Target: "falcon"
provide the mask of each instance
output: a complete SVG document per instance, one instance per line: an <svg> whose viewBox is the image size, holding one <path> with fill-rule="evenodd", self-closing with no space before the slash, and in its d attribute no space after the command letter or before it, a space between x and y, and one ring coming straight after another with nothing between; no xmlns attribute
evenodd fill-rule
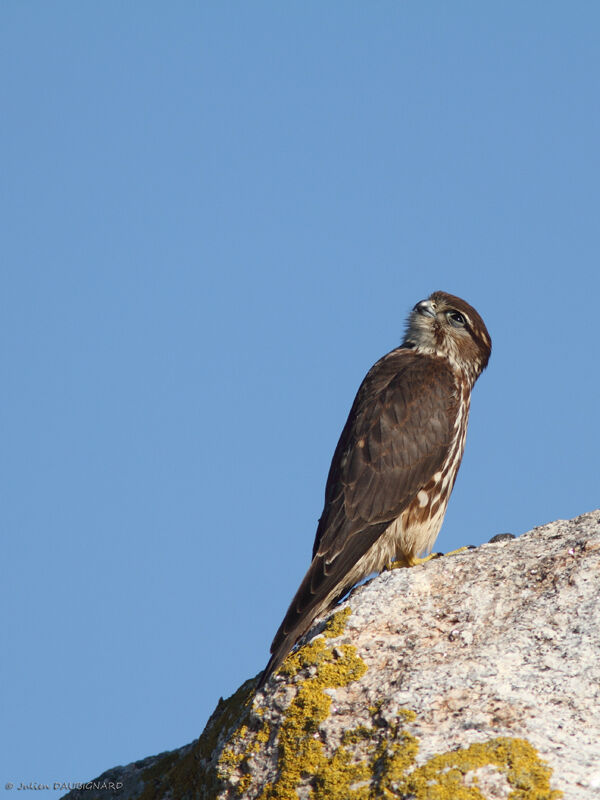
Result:
<svg viewBox="0 0 600 800"><path fill-rule="evenodd" d="M438 290L415 305L408 319L403 343L376 362L361 384L334 453L326 484L324 508L317 527L312 561L273 640L270 659L257 686L261 687L315 620L345 595L356 583L396 562L409 567L418 562L419 555L430 551L439 533L463 454L473 385L487 364L491 353L491 339L482 318L471 305L457 297Z"/></svg>

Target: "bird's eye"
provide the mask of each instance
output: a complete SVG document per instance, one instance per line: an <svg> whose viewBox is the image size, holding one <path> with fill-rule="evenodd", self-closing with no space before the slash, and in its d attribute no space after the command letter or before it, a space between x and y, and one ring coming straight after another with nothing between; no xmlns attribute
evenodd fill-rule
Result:
<svg viewBox="0 0 600 800"><path fill-rule="evenodd" d="M463 327L466 325L466 321L462 314L456 311L450 311L447 315L448 321L455 327Z"/></svg>

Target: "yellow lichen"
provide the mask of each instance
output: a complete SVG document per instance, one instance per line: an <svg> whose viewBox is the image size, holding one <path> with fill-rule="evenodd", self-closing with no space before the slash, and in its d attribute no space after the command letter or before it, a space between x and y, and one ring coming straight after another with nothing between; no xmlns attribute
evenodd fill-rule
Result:
<svg viewBox="0 0 600 800"><path fill-rule="evenodd" d="M485 800L477 784L476 770L483 766L491 765L503 773L512 790L508 800L555 800L562 795L549 789L550 769L541 762L532 746L524 740L502 738L433 757L420 767L416 764L420 742L406 728L417 717L412 709L400 709L395 724L390 726L380 716L384 700L370 707L374 727L360 725L343 733L340 744L328 756L320 734L320 726L329 715L332 701L324 689L344 686L362 675L366 669L351 645L340 645L334 650L326 644L324 636L341 634L350 609L346 609L333 618L323 637L317 638L289 656L280 671L291 677L310 666L316 667L315 674L302 683L281 724L278 746L278 775L260 794L260 800L297 800L299 785L308 785L313 800L366 800L411 795L417 800Z"/></svg>
<svg viewBox="0 0 600 800"><path fill-rule="evenodd" d="M394 735L394 739L400 740L391 742L387 738L383 739L376 751L372 764L373 786L376 796L384 798L397 797L396 787L402 783L407 772L414 763L419 748L417 739L404 731Z"/></svg>
<svg viewBox="0 0 600 800"><path fill-rule="evenodd" d="M370 707L371 725L363 724L344 731L337 747L326 742L321 726L331 713L332 698L326 690L344 687L364 675L367 667L350 644L329 645L328 640L342 634L350 612L348 607L331 617L322 634L289 656L279 670L291 679L308 669L308 677L298 681L297 692L286 711L278 731L272 731L265 717L265 708L253 704L253 681L248 681L228 701L220 701L202 736L185 755L169 754L144 773L143 800L163 797L167 791L174 800L191 797L213 800L224 791L228 798L252 797L261 800L297 800L300 786L312 800L379 800L410 796L417 800L486 800L478 772L483 766L498 771L510 789L508 800L558 800L563 794L550 789L551 770L540 759L534 748L525 740L502 737L434 756L418 766L419 741L409 728L417 716L411 709L400 709L394 722L384 715L384 699ZM260 787L253 782L252 759L270 742L277 747L277 772L270 784Z"/></svg>
<svg viewBox="0 0 600 800"><path fill-rule="evenodd" d="M248 680L227 700L220 699L200 738L196 741L183 753L177 751L167 754L143 772L144 789L137 800L158 800L167 794L174 800L193 796L202 800L214 800L218 793L220 784L214 759L219 747L220 738L228 733L241 717L245 718L249 704L254 692L254 680Z"/></svg>
<svg viewBox="0 0 600 800"><path fill-rule="evenodd" d="M352 784L369 778L365 764L354 762L349 752L342 746L338 747L331 757L327 758L319 733L320 724L329 716L332 699L323 689L342 687L361 677L367 669L364 662L359 659L353 646L345 644L333 649L325 644L325 637L339 636L343 631L351 609L347 608L334 615L325 627L323 634L288 657L281 668L282 673L293 676L306 667L313 666L317 668L316 674L303 682L287 711L279 732L277 777L273 784L266 786L260 796L262 800L297 800L296 788L304 778L311 776L314 800L325 798L332 800L359 800L367 796L361 790L353 791Z"/></svg>
<svg viewBox="0 0 600 800"><path fill-rule="evenodd" d="M420 800L486 800L479 789L476 780L470 785L465 784L465 776L485 766L494 766L504 775L512 790L508 796L508 800L558 800L563 794L550 789L551 770L540 760L536 751L526 740L514 738L500 737L483 743L476 743L468 747L434 756L423 765L411 771L399 785L400 791L413 795Z"/></svg>
<svg viewBox="0 0 600 800"><path fill-rule="evenodd" d="M329 619L324 626L323 633L327 638L334 638L341 635L344 631L348 620L351 614L351 608L348 606L333 615Z"/></svg>
<svg viewBox="0 0 600 800"><path fill-rule="evenodd" d="M261 746L269 740L270 732L268 724L264 721L260 722L257 728L251 729L247 723L250 715L250 706L246 702L242 718L242 722L230 736L227 745L223 749L218 759L216 770L219 779L225 779L234 772L239 773L235 787L236 794L241 797L251 785L252 779L251 771L249 767L249 761L252 756L260 751ZM260 721L261 715L255 717Z"/></svg>

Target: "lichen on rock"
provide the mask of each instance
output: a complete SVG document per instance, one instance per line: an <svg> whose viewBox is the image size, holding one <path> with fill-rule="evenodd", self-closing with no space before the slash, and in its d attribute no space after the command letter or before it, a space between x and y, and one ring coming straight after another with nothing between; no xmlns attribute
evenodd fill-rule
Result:
<svg viewBox="0 0 600 800"><path fill-rule="evenodd" d="M415 800L558 800L595 800L600 786L600 612L600 511L571 520L551 523L512 540L505 539L412 568L387 572L355 590L329 618L318 623L259 693L254 679L247 681L229 699L220 701L199 739L181 749L104 773L124 783L119 796L127 800L358 800L411 797ZM69 800L110 800L100 793L72 791Z"/></svg>
<svg viewBox="0 0 600 800"><path fill-rule="evenodd" d="M407 727L417 718L413 710L398 708L395 724L389 725L380 714L385 698L371 707L371 723L344 730L336 746L324 744L321 727L331 712L332 698L325 690L342 688L361 678L367 668L352 645L344 644L333 647L326 641L329 636L342 634L344 625L351 612L348 605L329 620L322 634L290 655L279 671L288 679L308 670L312 673L299 683L296 695L285 712L277 734L277 769L275 777L264 786L253 784L248 758L269 740L266 723L253 733L244 720L231 738L235 745L224 748L219 763L221 780L233 788L233 796L256 798L260 800L297 800L301 794L314 800L376 800L380 798L412 797L416 800L485 800L477 773L484 767L491 767L493 776L503 780L508 800L558 800L562 793L550 789L550 771L527 741L502 737L434 756L421 765L417 764L419 741Z"/></svg>

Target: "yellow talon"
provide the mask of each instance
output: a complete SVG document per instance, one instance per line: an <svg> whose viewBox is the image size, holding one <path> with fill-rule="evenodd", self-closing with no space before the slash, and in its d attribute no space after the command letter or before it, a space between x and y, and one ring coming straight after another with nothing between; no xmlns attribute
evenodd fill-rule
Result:
<svg viewBox="0 0 600 800"><path fill-rule="evenodd" d="M444 555L449 556L455 555L472 549L473 549L472 546L463 546L459 548L449 552Z"/></svg>
<svg viewBox="0 0 600 800"><path fill-rule="evenodd" d="M447 553L432 553L422 558L416 557L409 559L400 559L389 564L387 568L390 570L415 566L423 564L430 560L439 558L443 556L452 556L466 551L472 548L464 546Z"/></svg>
<svg viewBox="0 0 600 800"><path fill-rule="evenodd" d="M426 563L427 561L439 558L445 554L436 552L421 558L417 557L412 558L409 566L415 566Z"/></svg>
<svg viewBox="0 0 600 800"><path fill-rule="evenodd" d="M432 559L440 557L443 554L439 553L433 553L421 558L415 557L410 559L404 558L397 560L390 564L388 568L391 569L405 568L415 566L426 562Z"/></svg>

